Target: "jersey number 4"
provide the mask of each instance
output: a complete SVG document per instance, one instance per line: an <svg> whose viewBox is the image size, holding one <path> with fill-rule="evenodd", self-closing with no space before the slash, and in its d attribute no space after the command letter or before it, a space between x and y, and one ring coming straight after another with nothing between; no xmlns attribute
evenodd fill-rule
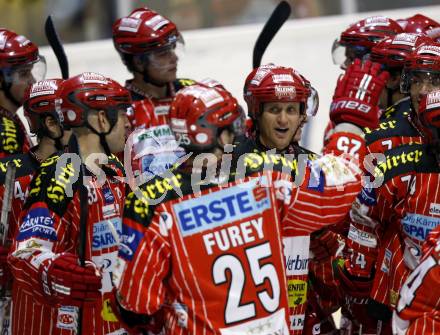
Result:
<svg viewBox="0 0 440 335"><path fill-rule="evenodd" d="M416 296L416 292L423 282L423 280L430 269L437 264L436 260L431 256L430 256L419 265L408 277L405 283L402 287L400 293L400 297L397 308L397 311L400 312L407 307L411 305L413 301Z"/></svg>
<svg viewBox="0 0 440 335"><path fill-rule="evenodd" d="M252 318L256 316L255 302L244 303L241 301L246 280L242 262L234 255L229 254L218 257L215 261L212 267L214 283L217 285L225 284L228 280L227 272L230 272L230 283L225 311L225 323L228 324ZM264 284L266 278L271 286L271 296L267 290L260 291L257 295L265 310L271 313L278 309L280 300L280 286L276 270L273 264L268 263L261 266L260 262L272 255L269 242L252 247L246 248L246 255L250 268L253 282L257 286Z"/></svg>

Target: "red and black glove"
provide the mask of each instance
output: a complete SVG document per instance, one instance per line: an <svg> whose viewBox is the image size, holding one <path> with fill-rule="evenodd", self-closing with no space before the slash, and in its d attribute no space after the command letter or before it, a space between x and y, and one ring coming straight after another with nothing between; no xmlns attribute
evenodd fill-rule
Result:
<svg viewBox="0 0 440 335"><path fill-rule="evenodd" d="M102 285L101 280L102 278L100 273L93 262L86 262L85 268L79 265L79 260L77 256L69 253L62 253L54 258L44 261L40 268L39 274L41 279L43 292L45 297L48 301L48 303L75 306L81 307L85 303L93 302L101 298L100 290Z"/></svg>
<svg viewBox="0 0 440 335"><path fill-rule="evenodd" d="M338 234L326 229L312 233L311 236L310 249L313 254L313 259L316 261L322 261L338 254L343 248L345 244L342 238Z"/></svg>
<svg viewBox="0 0 440 335"><path fill-rule="evenodd" d="M3 246L0 246L0 286L5 286L11 278L12 275L9 266L7 262L7 258L9 250L9 249Z"/></svg>
<svg viewBox="0 0 440 335"><path fill-rule="evenodd" d="M378 127L380 110L378 106L379 98L389 78L389 73L381 69L380 63L374 63L368 60L363 62L357 58L347 69L344 75L339 78L331 106L330 119L336 124L347 122L363 128L368 127L372 129Z"/></svg>

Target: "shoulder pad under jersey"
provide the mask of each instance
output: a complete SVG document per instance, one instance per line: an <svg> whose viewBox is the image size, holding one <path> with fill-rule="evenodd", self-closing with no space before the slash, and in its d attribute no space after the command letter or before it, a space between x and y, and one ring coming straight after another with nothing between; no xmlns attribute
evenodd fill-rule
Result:
<svg viewBox="0 0 440 335"><path fill-rule="evenodd" d="M21 128L16 124L14 120L11 119L4 115L0 115L0 152L8 154L14 154L23 152L23 149L25 134L22 134Z"/></svg>
<svg viewBox="0 0 440 335"><path fill-rule="evenodd" d="M411 105L409 97L401 100L394 105L385 110L379 121L379 126L375 129L364 128L366 146L370 145L375 142L381 140L394 137L415 137L420 136L419 132L415 128L409 121L409 116L411 112Z"/></svg>
<svg viewBox="0 0 440 335"><path fill-rule="evenodd" d="M183 88L187 86L190 86L196 84L197 82L191 79L183 78L177 78L173 83L174 88L176 92Z"/></svg>
<svg viewBox="0 0 440 335"><path fill-rule="evenodd" d="M17 154L8 156L0 159L0 184L4 184L8 164L15 164L16 168L15 178L23 177L24 176L33 174L39 167L39 163L27 153L22 154Z"/></svg>
<svg viewBox="0 0 440 335"><path fill-rule="evenodd" d="M102 166L102 168L105 172L107 177L108 176L117 177L121 177L125 176L124 168L122 163L121 162L118 158L118 157L113 154L108 158L108 164Z"/></svg>
<svg viewBox="0 0 440 335"><path fill-rule="evenodd" d="M154 208L158 205L169 200L191 193L191 178L184 174L174 170L171 176L156 176L143 184L135 191L137 192L132 191L128 193L125 199L124 210L124 216L129 218L146 226L148 226L154 213Z"/></svg>
<svg viewBox="0 0 440 335"><path fill-rule="evenodd" d="M63 216L67 208L75 193L79 188L80 184L79 171L76 171L74 166L70 160L60 159L60 155L58 154L50 157L41 164L34 177L30 185L28 197L24 207L29 208L33 203L40 202L45 202L49 208L60 216Z"/></svg>
<svg viewBox="0 0 440 335"><path fill-rule="evenodd" d="M387 119L392 118L397 118L406 117L409 113L412 107L411 106L411 101L409 97L405 97L383 111L382 115L380 117L380 122Z"/></svg>
<svg viewBox="0 0 440 335"><path fill-rule="evenodd" d="M277 171L284 172L294 176L298 173L298 162L297 158L295 154L286 154L286 155L274 153L264 152L258 152L254 152L246 153L237 158L236 166L236 170L244 169L246 175L265 170L270 169Z"/></svg>
<svg viewBox="0 0 440 335"><path fill-rule="evenodd" d="M318 158L319 158L320 155L317 154L299 145L294 145L295 153L297 155L303 154L307 154L309 160L314 160Z"/></svg>
<svg viewBox="0 0 440 335"><path fill-rule="evenodd" d="M395 137L418 137L421 135L414 126L410 123L408 118L389 118L381 121L378 128L372 130L364 128L366 145L370 145L375 142L380 140L387 139Z"/></svg>
<svg viewBox="0 0 440 335"><path fill-rule="evenodd" d="M429 147L425 144L409 144L400 146L399 146L385 152L385 161L377 164L374 170L374 176L379 177L380 176L384 178L384 183L399 175L411 173L431 173L433 172L438 173L440 170L436 159L434 155L430 154Z"/></svg>

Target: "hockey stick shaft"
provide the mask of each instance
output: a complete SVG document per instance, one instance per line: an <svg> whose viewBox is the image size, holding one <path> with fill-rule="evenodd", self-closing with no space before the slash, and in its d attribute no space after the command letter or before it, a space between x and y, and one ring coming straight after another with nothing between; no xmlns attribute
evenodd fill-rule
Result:
<svg viewBox="0 0 440 335"><path fill-rule="evenodd" d="M48 16L45 23L45 31L46 37L57 59L61 72L63 80L69 78L69 69L67 57L62 44L57 33L53 22L51 16Z"/></svg>
<svg viewBox="0 0 440 335"><path fill-rule="evenodd" d="M8 232L9 228L9 216L12 204L12 198L14 186L16 170L16 165L12 162L7 163L7 169L5 179L5 185L2 204L0 224L1 243L2 247L6 245Z"/></svg>
<svg viewBox="0 0 440 335"><path fill-rule="evenodd" d="M253 53L253 68L260 66L263 55L268 46L276 34L285 22L289 17L291 12L291 8L288 2L284 1L281 1L274 10L259 35L254 46Z"/></svg>

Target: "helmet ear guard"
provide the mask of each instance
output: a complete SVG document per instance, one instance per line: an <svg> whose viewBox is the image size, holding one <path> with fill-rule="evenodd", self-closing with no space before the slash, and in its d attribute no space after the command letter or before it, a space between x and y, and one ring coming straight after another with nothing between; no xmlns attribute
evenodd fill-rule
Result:
<svg viewBox="0 0 440 335"><path fill-rule="evenodd" d="M186 87L178 91L170 107L170 113L171 127L180 145L189 151L197 151L195 152L209 151L218 146L219 146L218 137L223 129L228 129L235 131L235 127L239 127L239 119L243 116L236 99L227 91L223 89L219 89L199 84Z"/></svg>
<svg viewBox="0 0 440 335"><path fill-rule="evenodd" d="M269 64L255 69L250 73L246 79L244 87L244 99L248 106L248 113L251 118L256 120L262 112L263 102L272 102L276 101L283 102L299 102L303 106L303 112L312 117L316 114L319 104L319 99L317 91L312 87L307 79L293 69Z"/></svg>
<svg viewBox="0 0 440 335"><path fill-rule="evenodd" d="M90 72L86 72L66 80L63 84L60 93L61 101L57 103L57 112L61 114L65 125L69 128L86 127L99 136L101 144L107 155L111 154L110 150L106 141L105 136L110 133L116 124L119 110L126 109L131 106L132 101L129 91L113 80L96 73ZM100 133L88 123L88 115L90 111L98 111L103 109L110 123L110 129L105 133Z"/></svg>
<svg viewBox="0 0 440 335"><path fill-rule="evenodd" d="M341 33L340 37L333 43L332 50L332 56L334 64L339 65L345 65L347 58L352 59L358 58L362 59L370 52L373 47L385 38L404 32L399 23L387 17L381 16L372 16L356 22L351 25Z"/></svg>
<svg viewBox="0 0 440 335"><path fill-rule="evenodd" d="M431 43L423 44L416 48L407 58L405 62L401 77L401 92L406 94L410 92L410 89L415 77L415 73L437 74L438 77L440 74L440 43L432 42ZM431 77L435 78L434 76Z"/></svg>

